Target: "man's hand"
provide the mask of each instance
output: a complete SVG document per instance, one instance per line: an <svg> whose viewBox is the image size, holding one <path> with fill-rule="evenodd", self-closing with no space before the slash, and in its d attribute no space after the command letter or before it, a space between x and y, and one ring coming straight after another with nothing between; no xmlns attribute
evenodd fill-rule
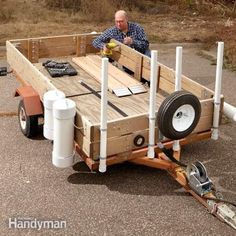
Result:
<svg viewBox="0 0 236 236"><path fill-rule="evenodd" d="M110 51L111 50L107 48L105 43L103 47L103 52L105 53L109 53Z"/></svg>
<svg viewBox="0 0 236 236"><path fill-rule="evenodd" d="M127 45L131 45L133 43L133 39L130 37L125 37L123 41L123 43Z"/></svg>

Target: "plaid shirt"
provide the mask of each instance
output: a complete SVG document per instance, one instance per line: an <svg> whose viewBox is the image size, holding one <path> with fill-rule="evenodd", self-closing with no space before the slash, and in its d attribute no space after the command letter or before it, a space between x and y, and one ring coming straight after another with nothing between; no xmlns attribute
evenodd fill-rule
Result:
<svg viewBox="0 0 236 236"><path fill-rule="evenodd" d="M129 46L142 53L146 53L145 52L149 47L149 43L145 33L143 29L139 24L131 22L128 22L128 32L126 33L121 32L116 26L114 26L106 30L99 36L92 43L95 48L102 49L105 43L108 43L112 38L122 43L125 37L130 37L133 39L133 43Z"/></svg>

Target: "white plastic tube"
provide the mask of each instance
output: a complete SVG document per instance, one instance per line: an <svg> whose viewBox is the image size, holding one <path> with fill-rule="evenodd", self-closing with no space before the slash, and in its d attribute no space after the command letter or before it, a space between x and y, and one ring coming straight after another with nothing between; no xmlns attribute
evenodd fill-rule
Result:
<svg viewBox="0 0 236 236"><path fill-rule="evenodd" d="M54 139L53 146L52 159L53 165L60 168L64 168L72 166L74 161L74 153L75 155L74 146L74 118L76 111L76 106L75 102L69 99L63 99L56 101L53 105L54 128Z"/></svg>
<svg viewBox="0 0 236 236"><path fill-rule="evenodd" d="M221 89L222 79L222 75L223 59L224 43L222 42L218 42L217 57L216 77L215 87L214 104L213 123L212 133L211 138L215 140L217 140L219 135L218 126L219 128L219 124L220 106Z"/></svg>
<svg viewBox="0 0 236 236"><path fill-rule="evenodd" d="M60 99L64 99L65 98L65 94L62 92L58 90L51 90L47 92L46 92L43 97L44 109L44 120L43 133L44 137L50 140L53 140L53 106L54 102Z"/></svg>
<svg viewBox="0 0 236 236"><path fill-rule="evenodd" d="M156 100L157 80L158 71L157 62L157 52L156 50L152 50L151 53L151 67L150 86L150 90L149 109L149 139L148 152L147 154L149 158L154 158L155 156L154 145L155 147L155 129L156 113L155 115Z"/></svg>
<svg viewBox="0 0 236 236"><path fill-rule="evenodd" d="M182 87L181 83L182 77L182 47L178 46L180 47L176 47L176 62L175 79L175 91L180 91ZM173 150L175 151L179 151L180 149L179 140L175 140L173 143Z"/></svg>
<svg viewBox="0 0 236 236"><path fill-rule="evenodd" d="M106 168L107 146L107 99L108 79L108 58L103 58L102 60L101 81L101 116L100 135L100 155L99 160L100 158L99 167L99 171L103 173L106 172Z"/></svg>
<svg viewBox="0 0 236 236"><path fill-rule="evenodd" d="M225 102L224 103L223 111L224 115L225 115L229 118L236 122L236 107L233 106Z"/></svg>
<svg viewBox="0 0 236 236"><path fill-rule="evenodd" d="M182 86L181 85L182 69L182 47L178 46L180 47L176 47L176 62L175 79L175 91L180 91Z"/></svg>

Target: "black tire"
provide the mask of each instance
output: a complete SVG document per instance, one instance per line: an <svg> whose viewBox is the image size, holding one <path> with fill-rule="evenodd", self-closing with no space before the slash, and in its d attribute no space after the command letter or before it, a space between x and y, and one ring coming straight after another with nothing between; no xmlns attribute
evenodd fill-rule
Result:
<svg viewBox="0 0 236 236"><path fill-rule="evenodd" d="M23 100L22 99L19 103L18 110L18 119L21 130L24 135L29 138L32 137L33 137L37 134L38 128L38 116L27 116Z"/></svg>
<svg viewBox="0 0 236 236"><path fill-rule="evenodd" d="M157 117L157 121L158 127L162 134L166 137L173 140L177 140L185 137L189 135L194 129L198 123L201 115L201 105L198 98L190 92L182 91L176 91L167 97L163 102L160 107L158 111ZM185 111L185 114L182 112Z"/></svg>

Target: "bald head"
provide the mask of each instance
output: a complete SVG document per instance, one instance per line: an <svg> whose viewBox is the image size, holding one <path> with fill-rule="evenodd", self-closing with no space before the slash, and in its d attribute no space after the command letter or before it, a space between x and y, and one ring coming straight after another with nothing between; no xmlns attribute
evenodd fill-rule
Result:
<svg viewBox="0 0 236 236"><path fill-rule="evenodd" d="M123 32L127 32L128 30L128 19L127 14L124 10L120 10L116 12L115 15L115 24L117 28Z"/></svg>
<svg viewBox="0 0 236 236"><path fill-rule="evenodd" d="M115 14L115 18L118 17L122 17L127 18L127 13L123 10L118 10Z"/></svg>

